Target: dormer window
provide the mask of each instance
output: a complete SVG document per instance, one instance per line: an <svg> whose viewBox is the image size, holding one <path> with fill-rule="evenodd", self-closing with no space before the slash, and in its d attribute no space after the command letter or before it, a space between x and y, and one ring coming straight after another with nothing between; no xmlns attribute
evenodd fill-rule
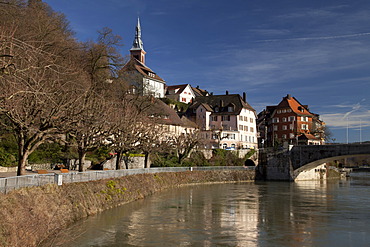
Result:
<svg viewBox="0 0 370 247"><path fill-rule="evenodd" d="M215 112L219 112L219 107L217 105L214 110Z"/></svg>
<svg viewBox="0 0 370 247"><path fill-rule="evenodd" d="M228 109L227 107L228 111L228 112L232 112L236 109L235 108L234 104L232 104L228 105Z"/></svg>

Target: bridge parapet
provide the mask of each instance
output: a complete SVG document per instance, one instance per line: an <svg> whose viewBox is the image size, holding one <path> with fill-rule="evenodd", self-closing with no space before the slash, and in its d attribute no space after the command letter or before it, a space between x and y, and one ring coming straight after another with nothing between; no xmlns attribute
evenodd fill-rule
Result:
<svg viewBox="0 0 370 247"><path fill-rule="evenodd" d="M342 144L338 145L317 145L299 146L295 146L290 150L291 164L294 170L295 170L303 166L312 162L328 158L341 156L370 154L370 144Z"/></svg>

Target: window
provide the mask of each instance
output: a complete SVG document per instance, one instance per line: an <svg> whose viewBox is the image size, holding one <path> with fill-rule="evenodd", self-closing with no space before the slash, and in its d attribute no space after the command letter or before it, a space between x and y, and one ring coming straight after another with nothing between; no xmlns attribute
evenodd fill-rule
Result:
<svg viewBox="0 0 370 247"><path fill-rule="evenodd" d="M290 109L287 110L288 114L289 113L293 111Z"/></svg>
<svg viewBox="0 0 370 247"><path fill-rule="evenodd" d="M229 138L229 134L225 133L223 133L222 136L222 138L227 139Z"/></svg>
<svg viewBox="0 0 370 247"><path fill-rule="evenodd" d="M281 112L281 110L277 110L277 113L280 114Z"/></svg>
<svg viewBox="0 0 370 247"><path fill-rule="evenodd" d="M243 130L243 125L239 125L239 130Z"/></svg>
<svg viewBox="0 0 370 247"><path fill-rule="evenodd" d="M306 124L302 124L301 127L301 129L306 130L308 130L308 125Z"/></svg>
<svg viewBox="0 0 370 247"><path fill-rule="evenodd" d="M250 132L254 132L254 128L252 127L250 127Z"/></svg>
<svg viewBox="0 0 370 247"><path fill-rule="evenodd" d="M294 128L294 124L291 124L289 125L291 130L295 129Z"/></svg>
<svg viewBox="0 0 370 247"><path fill-rule="evenodd" d="M226 149L227 148L227 144L225 142L223 145L223 149Z"/></svg>
<svg viewBox="0 0 370 247"><path fill-rule="evenodd" d="M244 121L248 122L248 117L244 116Z"/></svg>
<svg viewBox="0 0 370 247"><path fill-rule="evenodd" d="M287 135L286 137L286 134L283 134L282 137L284 139L286 139Z"/></svg>
<svg viewBox="0 0 370 247"><path fill-rule="evenodd" d="M308 117L304 116L306 117L301 117L301 121L308 122Z"/></svg>
<svg viewBox="0 0 370 247"><path fill-rule="evenodd" d="M287 120L286 116L285 118L284 116L282 119L283 122L286 122Z"/></svg>
<svg viewBox="0 0 370 247"><path fill-rule="evenodd" d="M292 140L294 138L294 134L292 133L290 133L289 136Z"/></svg>
<svg viewBox="0 0 370 247"><path fill-rule="evenodd" d="M219 112L219 107L216 106L214 110L216 111L214 112Z"/></svg>
<svg viewBox="0 0 370 247"><path fill-rule="evenodd" d="M239 121L243 121L243 116L239 116Z"/></svg>
<svg viewBox="0 0 370 247"><path fill-rule="evenodd" d="M286 113L286 109L284 109L283 108L282 113Z"/></svg>
<svg viewBox="0 0 370 247"><path fill-rule="evenodd" d="M228 115L224 116L222 116L222 121L230 121L230 116Z"/></svg>
<svg viewBox="0 0 370 247"><path fill-rule="evenodd" d="M279 118L273 118L272 121L274 123L279 123Z"/></svg>
<svg viewBox="0 0 370 247"><path fill-rule="evenodd" d="M253 123L253 118L250 118L250 122Z"/></svg>
<svg viewBox="0 0 370 247"><path fill-rule="evenodd" d="M234 107L232 106L228 106L228 112L233 112L234 111Z"/></svg>
<svg viewBox="0 0 370 247"><path fill-rule="evenodd" d="M278 126L276 125L274 125L273 128L274 131L277 131L278 130Z"/></svg>
<svg viewBox="0 0 370 247"><path fill-rule="evenodd" d="M235 140L235 134L228 134L228 139L232 139Z"/></svg>
<svg viewBox="0 0 370 247"><path fill-rule="evenodd" d="M244 126L244 131L248 131L248 126Z"/></svg>
<svg viewBox="0 0 370 247"><path fill-rule="evenodd" d="M218 121L218 116L210 116L212 122L213 121Z"/></svg>
<svg viewBox="0 0 370 247"><path fill-rule="evenodd" d="M288 119L288 121L293 122L291 121L295 121L295 116L289 116Z"/></svg>
<svg viewBox="0 0 370 247"><path fill-rule="evenodd" d="M283 130L287 130L287 126L285 125L282 126Z"/></svg>
<svg viewBox="0 0 370 247"><path fill-rule="evenodd" d="M181 98L182 102L186 102L186 98L182 98L182 100Z"/></svg>

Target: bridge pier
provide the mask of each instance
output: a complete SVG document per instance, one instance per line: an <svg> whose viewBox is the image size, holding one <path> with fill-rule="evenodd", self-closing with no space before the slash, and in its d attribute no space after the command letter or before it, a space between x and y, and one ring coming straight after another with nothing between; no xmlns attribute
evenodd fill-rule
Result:
<svg viewBox="0 0 370 247"><path fill-rule="evenodd" d="M285 150L279 151L275 151L272 149L265 149L260 151L259 156L259 163L257 171L258 171L262 179L267 180L293 181L293 168L291 164L290 153Z"/></svg>

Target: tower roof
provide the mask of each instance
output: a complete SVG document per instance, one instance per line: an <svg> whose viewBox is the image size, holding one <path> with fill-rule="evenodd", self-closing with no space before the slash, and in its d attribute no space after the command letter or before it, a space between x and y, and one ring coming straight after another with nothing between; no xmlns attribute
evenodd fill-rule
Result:
<svg viewBox="0 0 370 247"><path fill-rule="evenodd" d="M132 48L130 49L131 51L136 50L143 50L144 52L143 43L141 39L141 29L139 16L137 22L137 23L135 31L135 38L133 42Z"/></svg>

